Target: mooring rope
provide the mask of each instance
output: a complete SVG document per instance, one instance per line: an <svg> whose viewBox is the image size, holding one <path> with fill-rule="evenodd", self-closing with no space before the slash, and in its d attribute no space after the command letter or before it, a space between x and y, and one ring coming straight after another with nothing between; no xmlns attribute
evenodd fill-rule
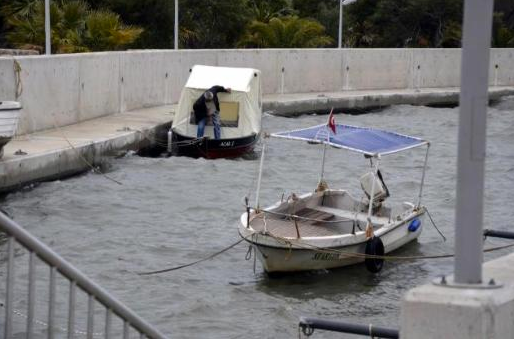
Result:
<svg viewBox="0 0 514 339"><path fill-rule="evenodd" d="M427 207L425 207L425 209L430 220L432 224L439 234L440 234L444 241L446 241L446 237L444 235L439 229L436 225L432 218L430 213L429 212Z"/></svg>
<svg viewBox="0 0 514 339"><path fill-rule="evenodd" d="M247 239L243 238L225 248L212 254L207 257L195 261L190 263L177 266L160 270L145 272L137 272L137 274L141 276L145 275L149 275L163 273L176 270L194 265L213 258L225 252Z"/></svg>
<svg viewBox="0 0 514 339"><path fill-rule="evenodd" d="M288 239L283 237L277 236L268 231L268 233L264 234L260 232L254 232L269 236L273 238L283 245L290 247L294 245L297 248L311 250L321 253L336 254L347 257L355 257L365 259L369 258L372 259L395 260L415 260L438 259L454 257L455 254L424 255L416 256L403 256L381 255L371 255L363 253L349 252L331 248L324 248L309 244L305 244L293 243L292 239ZM514 243L500 246L483 249L483 252L490 252L512 247L514 247Z"/></svg>
<svg viewBox="0 0 514 339"><path fill-rule="evenodd" d="M123 185L121 182L113 178L112 178L104 173L96 167L91 164L74 146L65 135L60 126L58 126L56 121L55 116L52 116L54 120L54 126L61 134L63 138L68 144L84 163L92 169L94 173L100 174L106 178L107 179L114 182L119 185Z"/></svg>

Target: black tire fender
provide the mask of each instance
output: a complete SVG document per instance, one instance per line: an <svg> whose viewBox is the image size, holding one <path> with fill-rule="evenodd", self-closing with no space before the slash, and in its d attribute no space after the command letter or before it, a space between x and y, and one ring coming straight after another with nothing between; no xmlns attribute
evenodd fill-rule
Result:
<svg viewBox="0 0 514 339"><path fill-rule="evenodd" d="M365 255L370 255L383 256L385 253L384 245L380 238L375 236L367 240L365 250ZM365 263L367 270L373 273L377 273L381 271L383 267L384 259L382 258L367 258L365 259Z"/></svg>

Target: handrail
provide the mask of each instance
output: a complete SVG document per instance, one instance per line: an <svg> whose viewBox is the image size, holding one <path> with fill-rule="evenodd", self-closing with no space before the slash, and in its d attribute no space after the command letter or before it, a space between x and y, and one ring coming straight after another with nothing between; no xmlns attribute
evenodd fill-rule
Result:
<svg viewBox="0 0 514 339"><path fill-rule="evenodd" d="M348 323L328 320L305 317L300 318L299 326L304 334L308 336L312 335L315 329L320 329L330 331L346 333L369 336L370 337L375 337L397 339L399 338L399 330L369 325L365 325Z"/></svg>
<svg viewBox="0 0 514 339"><path fill-rule="evenodd" d="M8 234L30 251L35 253L38 257L52 267L55 267L57 271L70 280L72 284L75 284L106 307L108 311L111 311L128 323L142 334L150 338L161 339L168 338L165 336L130 309L111 295L104 289L90 279L80 271L61 257L49 247L40 241L12 220L2 213L0 213L0 230ZM11 304L12 300L6 300L6 318L11 317L12 308ZM13 278L11 269L7 276L12 281ZM9 243L10 251L13 251L12 241L10 238ZM14 263L8 262L9 267ZM6 322L6 328L10 327ZM10 255L9 262L12 259ZM8 296L10 291L7 291ZM9 289L9 283L7 287Z"/></svg>
<svg viewBox="0 0 514 339"><path fill-rule="evenodd" d="M514 239L514 232L504 231L501 230L485 229L483 232L484 237L494 237L508 239Z"/></svg>

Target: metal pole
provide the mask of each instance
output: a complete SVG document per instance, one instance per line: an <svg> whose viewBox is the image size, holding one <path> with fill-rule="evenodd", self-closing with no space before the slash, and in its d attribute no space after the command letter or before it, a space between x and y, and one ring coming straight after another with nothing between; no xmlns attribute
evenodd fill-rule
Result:
<svg viewBox="0 0 514 339"><path fill-rule="evenodd" d="M374 201L375 189L375 185L377 176L379 161L379 157L377 157L376 160L375 167L373 171L373 179L370 197L369 199L368 214L368 220L371 220L372 210L372 205Z"/></svg>
<svg viewBox="0 0 514 339"><path fill-rule="evenodd" d="M343 0L339 0L339 27L338 44L338 48L342 48L342 33L343 15Z"/></svg>
<svg viewBox="0 0 514 339"><path fill-rule="evenodd" d="M376 337L385 338L399 338L399 330L389 328L374 326L370 324L368 325L355 324L342 322L315 318L301 317L299 324L300 328L306 332L316 329L345 333L348 333L366 336L374 338Z"/></svg>
<svg viewBox="0 0 514 339"><path fill-rule="evenodd" d="M174 49L177 50L178 50L178 32L179 26L178 17L179 19L178 12L179 8L178 4L178 0L175 0L174 20Z"/></svg>
<svg viewBox="0 0 514 339"><path fill-rule="evenodd" d="M321 167L319 183L321 183L323 181L324 173L325 160L326 152L326 148L327 144L325 143L324 143L322 156Z"/></svg>
<svg viewBox="0 0 514 339"><path fill-rule="evenodd" d="M51 38L50 17L50 0L45 0L45 54L47 55L51 55Z"/></svg>
<svg viewBox="0 0 514 339"><path fill-rule="evenodd" d="M454 279L455 283L471 284L478 284L482 282L483 245L483 198L486 131L486 112L488 101L488 76L490 45L492 25L493 0L466 0L464 6L463 40L462 47L461 80L457 176L455 248L455 270Z"/></svg>
<svg viewBox="0 0 514 339"><path fill-rule="evenodd" d="M256 197L256 204L255 202L256 209L259 209L260 207L259 205L261 181L262 177L263 165L265 153L266 143L267 142L263 141L263 147L262 147L260 163L259 170L257 186Z"/></svg>
<svg viewBox="0 0 514 339"><path fill-rule="evenodd" d="M428 154L430 145L428 142L427 146L426 155L425 157L424 164L421 181L420 186L419 194L418 199L417 207L419 208L421 205L422 190L423 190L424 183L426 171L428 158Z"/></svg>

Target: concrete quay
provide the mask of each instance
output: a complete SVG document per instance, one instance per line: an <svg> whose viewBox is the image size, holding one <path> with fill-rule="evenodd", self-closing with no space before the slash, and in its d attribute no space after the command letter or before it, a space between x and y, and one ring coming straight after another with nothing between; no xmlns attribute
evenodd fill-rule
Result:
<svg viewBox="0 0 514 339"><path fill-rule="evenodd" d="M273 114L283 116L294 116L306 113L321 112L328 112L333 107L336 111L341 110L346 113L360 112L371 109L400 104L423 105L458 105L460 89L457 87L439 88L401 89L367 90L358 90L338 92L320 92L285 94L269 94L264 96L263 103L263 111L267 111ZM514 95L514 86L496 86L494 87L489 87L489 100L493 101L508 95Z"/></svg>
<svg viewBox="0 0 514 339"><path fill-rule="evenodd" d="M17 136L4 147L4 155L0 162L0 193L12 191L31 183L62 178L89 170L91 166L100 164L105 157L115 155L125 150L135 150L154 145L158 138L161 144L166 142L165 136L158 134L169 129L177 105L165 105L149 108L139 109L100 117L61 127L54 122L54 128ZM426 88L424 89L370 90L335 92L320 92L285 94L266 94L263 99L263 110L281 116L296 116L304 113L327 112L333 107L339 110L355 111L397 104L458 104L459 88ZM514 87L490 87L490 99L494 100L506 95L514 95Z"/></svg>
<svg viewBox="0 0 514 339"><path fill-rule="evenodd" d="M91 169L91 165L97 165L101 163L104 157L115 155L123 150L137 150L155 143L159 129L168 129L174 115L175 105L141 109L107 116L89 120L74 124L24 135L19 135L4 146L4 155L0 161L0 194L21 188L30 183L63 178Z"/></svg>

